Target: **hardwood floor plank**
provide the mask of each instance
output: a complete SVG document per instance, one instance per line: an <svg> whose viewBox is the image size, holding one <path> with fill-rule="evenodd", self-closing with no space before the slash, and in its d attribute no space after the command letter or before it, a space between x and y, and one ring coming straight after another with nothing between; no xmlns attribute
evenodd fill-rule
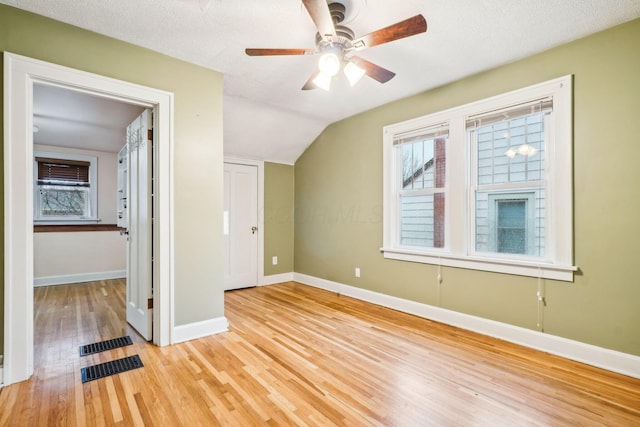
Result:
<svg viewBox="0 0 640 427"><path fill-rule="evenodd" d="M130 381L130 377L129 372L123 374L118 376L119 379L122 385L126 402L125 406L131 416L131 421L134 426L144 426L144 422L135 398L135 392L132 385Z"/></svg>
<svg viewBox="0 0 640 427"><path fill-rule="evenodd" d="M119 422L123 420L123 417L120 405L115 388L114 382L112 377L107 377L104 382L106 386L108 399L111 412L114 422Z"/></svg>
<svg viewBox="0 0 640 427"><path fill-rule="evenodd" d="M35 375L29 380L0 390L0 426L139 426L150 425L175 426L287 426L440 426L444 425L625 426L640 425L640 380L631 378L509 343L291 282L225 293L225 315L231 324L229 332L162 348L146 343L124 320L124 280L35 288ZM139 353L145 367L82 384L79 368ZM78 346L130 334L134 344L80 358Z"/></svg>

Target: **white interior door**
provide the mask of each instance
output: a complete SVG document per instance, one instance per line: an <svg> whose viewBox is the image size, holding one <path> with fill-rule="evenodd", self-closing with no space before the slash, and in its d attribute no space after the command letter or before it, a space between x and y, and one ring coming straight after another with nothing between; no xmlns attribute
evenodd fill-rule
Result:
<svg viewBox="0 0 640 427"><path fill-rule="evenodd" d="M152 340L152 256L152 166L153 162L151 133L152 125L152 117L151 110L146 110L127 127L127 144L129 148L127 175L128 183L128 196L126 213L128 217L126 222L128 226L127 247L127 291L126 314L127 322L133 327L147 340Z"/></svg>
<svg viewBox="0 0 640 427"><path fill-rule="evenodd" d="M128 201L129 181L128 177L129 159L129 147L126 143L119 152L118 155L117 196L117 226L123 228L128 228Z"/></svg>
<svg viewBox="0 0 640 427"><path fill-rule="evenodd" d="M225 163L224 168L224 229L225 251L225 271L224 286L225 290L256 286L258 279L258 176L257 166Z"/></svg>

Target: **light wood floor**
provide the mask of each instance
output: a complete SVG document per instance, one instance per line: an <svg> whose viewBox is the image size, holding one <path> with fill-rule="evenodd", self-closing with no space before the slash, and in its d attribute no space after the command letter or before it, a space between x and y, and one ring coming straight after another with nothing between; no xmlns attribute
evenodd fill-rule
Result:
<svg viewBox="0 0 640 427"><path fill-rule="evenodd" d="M383 426L433 426L601 425L624 426L640 425L640 381L451 327L293 283L229 292L225 296L225 314L230 322L230 332L160 349L141 340L124 322L124 282L116 280L36 289L36 324L35 375L29 380L0 390L0 425L23 426L83 425L232 426L316 425ZM83 366L139 353L145 368L82 384L79 371ZM135 345L87 357L79 358L78 345L130 334Z"/></svg>

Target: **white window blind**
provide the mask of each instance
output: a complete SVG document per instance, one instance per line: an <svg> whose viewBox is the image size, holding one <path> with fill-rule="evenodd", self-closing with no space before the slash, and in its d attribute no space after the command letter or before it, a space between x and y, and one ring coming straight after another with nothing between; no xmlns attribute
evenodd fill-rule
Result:
<svg viewBox="0 0 640 427"><path fill-rule="evenodd" d="M394 135L393 144L394 146L404 144L420 141L438 138L439 137L447 137L449 133L448 123L442 123L424 128L420 128Z"/></svg>
<svg viewBox="0 0 640 427"><path fill-rule="evenodd" d="M466 129L467 131L492 124L504 121L518 118L529 115L550 112L553 110L553 97L542 98L494 110L476 114L467 117L466 122Z"/></svg>

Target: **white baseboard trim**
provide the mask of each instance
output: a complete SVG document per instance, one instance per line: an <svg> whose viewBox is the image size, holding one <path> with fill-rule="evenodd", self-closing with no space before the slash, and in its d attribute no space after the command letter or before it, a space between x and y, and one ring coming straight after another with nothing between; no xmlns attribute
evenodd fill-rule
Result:
<svg viewBox="0 0 640 427"><path fill-rule="evenodd" d="M34 287L78 283L112 279L125 278L126 276L126 270L120 270L116 271L111 271L66 275L42 277L34 278Z"/></svg>
<svg viewBox="0 0 640 427"><path fill-rule="evenodd" d="M172 344L175 344L216 334L228 331L229 324L225 316L208 320L174 327L173 330L173 340Z"/></svg>
<svg viewBox="0 0 640 427"><path fill-rule="evenodd" d="M292 281L294 280L294 272L285 273L274 275L264 276L259 286L263 286Z"/></svg>
<svg viewBox="0 0 640 427"><path fill-rule="evenodd" d="M429 305L383 294L335 282L298 273L294 273L294 280L301 283L322 289L338 293L368 302L439 322L469 330L549 353L583 363L636 378L640 378L640 357L532 330Z"/></svg>

